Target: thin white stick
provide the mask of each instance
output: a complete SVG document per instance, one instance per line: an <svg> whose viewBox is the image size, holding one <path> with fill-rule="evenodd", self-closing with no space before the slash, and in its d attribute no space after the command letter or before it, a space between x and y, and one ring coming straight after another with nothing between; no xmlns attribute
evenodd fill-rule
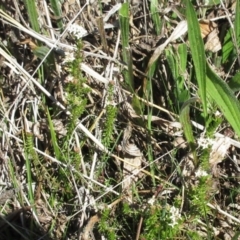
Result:
<svg viewBox="0 0 240 240"><path fill-rule="evenodd" d="M215 206L209 203L206 205L209 206L211 208L216 210L220 213L231 219L239 224L240 224L240 220L226 212L222 210L219 206Z"/></svg>

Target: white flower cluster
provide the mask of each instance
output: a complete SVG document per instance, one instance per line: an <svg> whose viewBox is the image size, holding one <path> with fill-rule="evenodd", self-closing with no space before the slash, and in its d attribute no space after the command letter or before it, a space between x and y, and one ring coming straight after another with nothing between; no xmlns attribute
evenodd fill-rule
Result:
<svg viewBox="0 0 240 240"><path fill-rule="evenodd" d="M68 29L68 30L71 34L75 35L77 39L79 39L83 37L88 35L88 34L87 30L83 28L83 27L79 25L74 23L75 24L71 24Z"/></svg>
<svg viewBox="0 0 240 240"><path fill-rule="evenodd" d="M172 227L173 227L177 224L179 223L177 222L180 218L181 219L180 209L179 208L175 208L173 205L170 209L170 211L171 215L170 218L172 221L173 222L168 225Z"/></svg>
<svg viewBox="0 0 240 240"><path fill-rule="evenodd" d="M209 138L200 137L197 141L199 146L203 148L204 149L210 148L208 147L211 146L214 144L214 140Z"/></svg>
<svg viewBox="0 0 240 240"><path fill-rule="evenodd" d="M74 52L67 52L66 50L64 59L62 63L63 64L70 62L73 62L75 59Z"/></svg>
<svg viewBox="0 0 240 240"><path fill-rule="evenodd" d="M199 168L200 169L197 169L196 173L195 171L195 176L198 178L208 176L209 174L205 171Z"/></svg>

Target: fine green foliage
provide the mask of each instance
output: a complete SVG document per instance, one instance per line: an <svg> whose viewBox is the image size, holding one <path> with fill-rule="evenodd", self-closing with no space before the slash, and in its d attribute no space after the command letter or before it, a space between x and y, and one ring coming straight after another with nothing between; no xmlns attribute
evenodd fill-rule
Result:
<svg viewBox="0 0 240 240"><path fill-rule="evenodd" d="M186 9L186 15L188 27L188 34L191 52L195 70L196 78L199 86L200 96L202 101L203 107L204 116L206 117L207 115L207 111L206 90L206 59L204 49L203 41L201 35L197 17L192 4L191 4L190 0L187 0Z"/></svg>
<svg viewBox="0 0 240 240"><path fill-rule="evenodd" d="M72 133L75 127L79 117L83 114L86 108L87 101L86 96L86 95L89 91L89 89L83 86L86 80L82 75L82 73L80 69L80 65L82 61L82 56L80 50L82 47L81 42L78 42L77 47L78 50L76 51L74 60L68 64L69 72L73 78L73 80L67 84L66 88L67 94L68 92L67 99L69 107L69 109L72 114L70 121L68 123L68 130L71 134Z"/></svg>
<svg viewBox="0 0 240 240"><path fill-rule="evenodd" d="M83 76L80 67L82 60L81 50L82 46L80 40L77 44L77 49L75 53L74 60L67 63L68 70L70 74L71 81L67 82L66 86L66 98L67 102L71 115L68 119L66 124L67 134L60 140L58 146L56 143L53 149L57 148L55 154L60 154L60 159L65 162L77 168L79 167L80 163L80 157L78 153L73 150L70 144L74 135L74 131L76 131L76 126L79 118L86 112L87 96L90 90L85 86L86 80ZM62 179L67 179L68 179L70 173L68 169L61 169L60 174ZM63 180L63 183L66 187L66 193L71 193L71 186L68 184L69 180L65 181ZM78 179L80 177L73 175ZM84 142L81 143L83 146Z"/></svg>
<svg viewBox="0 0 240 240"><path fill-rule="evenodd" d="M147 239L161 239L165 240L170 239L168 240L173 239L178 236L179 231L180 229L180 225L179 227L178 223L173 224L171 217L170 208L166 205L167 204L163 202L161 203L155 203L155 205L144 212L145 224L146 224L145 229L145 233L142 234L143 237Z"/></svg>
<svg viewBox="0 0 240 240"><path fill-rule="evenodd" d="M209 206L208 208L207 204L210 200L210 196L212 196L209 194L210 188L211 185L209 183L211 180L209 176L204 176L206 177L201 177L199 178L199 182L197 186L195 186L190 190L189 195L191 203L192 212L191 213L193 217L194 215L196 220L197 219L203 216L206 217L207 217L207 215L210 211Z"/></svg>
<svg viewBox="0 0 240 240"><path fill-rule="evenodd" d="M110 240L116 240L117 238L116 232L120 226L119 225L115 220L116 220L116 218L112 218L111 214L111 210L107 208L101 213L101 220L100 220L98 228L100 232Z"/></svg>
<svg viewBox="0 0 240 240"><path fill-rule="evenodd" d="M238 168L230 159L239 153L240 122L239 82L240 1L196 1L186 0L174 5L171 1L147 1L118 3L114 0L82 5L77 3L69 4L54 0L47 1L47 5L42 6L40 1L14 1L6 0L0 7L1 42L0 81L0 112L1 116L0 131L0 206L2 217L0 217L0 239L108 239L112 240L123 239L219 239L231 228L229 239L238 239L239 214L236 208L239 199ZM208 40L219 40L218 48L211 49ZM220 224L226 217L230 219L227 226ZM49 57L48 52L52 46L57 46ZM12 18L14 6L17 21Z"/></svg>
<svg viewBox="0 0 240 240"><path fill-rule="evenodd" d="M28 191L29 199L32 205L33 204L34 204L33 184L32 177L31 165L31 161L35 162L35 163L39 160L36 158L38 158L36 153L34 149L33 148L33 141L32 134L30 133L25 133L25 135L23 139L25 140L25 156L26 162L25 160L26 166L27 179L28 187Z"/></svg>
<svg viewBox="0 0 240 240"><path fill-rule="evenodd" d="M111 105L108 105L106 108L106 120L104 125L103 140L104 145L108 148L110 145L111 142L112 144L113 139L112 139L114 127L114 123L116 120L117 108Z"/></svg>

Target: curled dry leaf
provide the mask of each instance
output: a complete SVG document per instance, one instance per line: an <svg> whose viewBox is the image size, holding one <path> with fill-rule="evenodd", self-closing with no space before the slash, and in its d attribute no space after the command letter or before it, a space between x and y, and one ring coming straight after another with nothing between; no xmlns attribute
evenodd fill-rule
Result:
<svg viewBox="0 0 240 240"><path fill-rule="evenodd" d="M205 44L205 49L215 53L216 52L218 52L222 48L218 35L218 29L215 29L208 35L207 40Z"/></svg>
<svg viewBox="0 0 240 240"><path fill-rule="evenodd" d="M216 52L220 50L221 48L221 44L218 35L218 27L216 23L209 20L200 20L199 23L200 27L201 35L203 39L206 38L205 49L210 51L212 52Z"/></svg>
<svg viewBox="0 0 240 240"><path fill-rule="evenodd" d="M209 160L210 166L214 174L216 171L216 167L218 163L222 162L226 155L229 148L231 144L231 143L228 137L216 137L215 142L213 143L211 151Z"/></svg>
<svg viewBox="0 0 240 240"><path fill-rule="evenodd" d="M200 29L202 38L204 38L208 36L217 26L217 24L211 21L202 19L202 20L199 21Z"/></svg>
<svg viewBox="0 0 240 240"><path fill-rule="evenodd" d="M92 239L93 233L93 229L96 223L100 220L98 215L97 214L93 216L89 219L89 220L85 228L84 229L83 233L81 237L82 240L87 240Z"/></svg>
<svg viewBox="0 0 240 240"><path fill-rule="evenodd" d="M134 144L130 144L129 141L130 136L131 138L132 131L132 127L129 123L124 132L122 144L122 148L125 153L124 154L123 174L122 189L123 191L126 195L126 200L130 202L131 203L133 202L132 195L132 188L139 177L140 172L139 171L140 167L141 169L141 164L143 160L143 155L138 147Z"/></svg>

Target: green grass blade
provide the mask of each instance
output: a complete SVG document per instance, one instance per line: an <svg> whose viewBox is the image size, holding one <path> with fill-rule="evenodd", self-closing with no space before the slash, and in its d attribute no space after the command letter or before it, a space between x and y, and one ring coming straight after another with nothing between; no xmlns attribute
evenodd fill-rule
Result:
<svg viewBox="0 0 240 240"><path fill-rule="evenodd" d="M30 0L24 0L24 4L27 10L27 11L31 25L31 26L35 31L39 33L40 32L40 28L38 18L38 14L36 6L36 1Z"/></svg>
<svg viewBox="0 0 240 240"><path fill-rule="evenodd" d="M124 73L125 82L129 91L133 92L134 88L133 73L133 68L131 52L129 45L129 3L123 3L121 8L119 11L120 26L121 32L121 36L123 56L123 60L126 64L128 66L128 70L124 70L123 75Z"/></svg>
<svg viewBox="0 0 240 240"><path fill-rule="evenodd" d="M155 28L155 30L158 36L161 32L162 24L160 20L158 6L159 3L158 0L152 0L150 4L151 17L153 21Z"/></svg>
<svg viewBox="0 0 240 240"><path fill-rule="evenodd" d="M189 91L187 90L186 89L184 84L185 80L186 71L187 63L187 48L186 44L180 44L177 49L172 48L174 47L169 47L165 49L165 53L168 65L173 77L175 86L173 92L175 97L174 112L175 112L179 113L181 104L188 100L189 98Z"/></svg>
<svg viewBox="0 0 240 240"><path fill-rule="evenodd" d="M227 62L228 60L228 62L232 59L231 55L233 51L234 47L231 34L231 29L229 29L225 37L224 36L224 41L222 49L222 62L223 64Z"/></svg>
<svg viewBox="0 0 240 240"><path fill-rule="evenodd" d="M207 76L206 80L207 90L212 99L213 99L225 117L238 135L239 137L240 135L240 105L237 99L228 85L220 78L215 74L211 68L207 64Z"/></svg>
<svg viewBox="0 0 240 240"><path fill-rule="evenodd" d="M55 155L57 159L62 159L60 149L59 151L59 147L57 143L58 142L57 139L53 124L48 108L47 107L47 112L46 110L48 122L51 136L51 139Z"/></svg>
<svg viewBox="0 0 240 240"><path fill-rule="evenodd" d="M37 47L34 49L33 50L34 55L36 56L41 60L43 60L48 53L50 49L48 47L44 46L39 46L41 47Z"/></svg>
<svg viewBox="0 0 240 240"><path fill-rule="evenodd" d="M180 122L181 122L186 139L189 144L191 150L193 154L194 165L197 166L198 162L197 160L197 156L195 148L196 148L195 144L195 140L193 134L191 122L189 114L190 108L190 104L198 100L198 98L192 98L185 102L181 109L180 114Z"/></svg>
<svg viewBox="0 0 240 240"><path fill-rule="evenodd" d="M57 24L60 29L64 28L63 27L62 14L61 6L60 2L62 1L56 0L50 0L51 6L55 16L59 18L57 21Z"/></svg>
<svg viewBox="0 0 240 240"><path fill-rule="evenodd" d="M129 47L129 15L129 4L127 3L123 3L121 9L119 11L120 22L122 43L123 47Z"/></svg>
<svg viewBox="0 0 240 240"><path fill-rule="evenodd" d="M204 46L197 17L194 9L192 4L191 4L190 0L187 0L186 11L187 20L188 28L188 34L190 46L191 51L195 70L196 77L199 87L201 100L203 105L204 116L206 117L207 115L207 111L206 90L206 59L204 50Z"/></svg>
<svg viewBox="0 0 240 240"><path fill-rule="evenodd" d="M173 77L175 81L176 81L176 80L178 76L178 70L175 59L175 56L172 50L172 48L167 48L165 51L166 59L170 69Z"/></svg>
<svg viewBox="0 0 240 240"><path fill-rule="evenodd" d="M185 43L181 44L178 47L178 54L179 58L180 62L179 60L179 65L180 67L179 72L183 79L184 79L184 75L187 67L187 47Z"/></svg>
<svg viewBox="0 0 240 240"><path fill-rule="evenodd" d="M240 44L240 0L236 0L236 5L235 14L236 12L234 23L234 30L236 38L237 46L238 48Z"/></svg>
<svg viewBox="0 0 240 240"><path fill-rule="evenodd" d="M179 59L178 61L179 63L179 74L177 84L178 84L177 86L179 93L179 103L184 102L188 99L189 99L190 92L186 88L184 83L185 83L186 76L187 70L187 55L188 57L187 50L187 45L184 43L178 46L177 54Z"/></svg>

